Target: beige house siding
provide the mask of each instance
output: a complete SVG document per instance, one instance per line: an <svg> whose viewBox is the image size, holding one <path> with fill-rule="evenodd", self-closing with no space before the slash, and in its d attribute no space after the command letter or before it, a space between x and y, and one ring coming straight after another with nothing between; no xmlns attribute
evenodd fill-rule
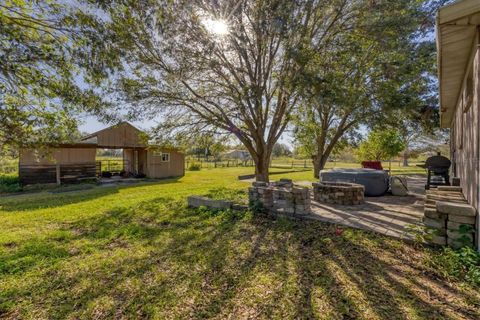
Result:
<svg viewBox="0 0 480 320"><path fill-rule="evenodd" d="M472 56L472 60L467 71L467 75L463 84L459 100L450 129L451 139L451 156L454 176L460 178L460 182L464 194L469 203L478 210L479 208L480 186L479 182L480 178L480 150L479 146L480 124L480 50L477 49ZM477 231L480 223L478 214L477 216ZM477 234L477 247L480 240Z"/></svg>
<svg viewBox="0 0 480 320"><path fill-rule="evenodd" d="M147 162L146 171L146 175L151 178L163 178L170 177L183 176L185 171L185 161L184 154L176 151L170 150L155 150L149 149L146 154ZM158 152L161 152L170 154L170 160L166 162L162 161L162 157L154 154Z"/></svg>
<svg viewBox="0 0 480 320"><path fill-rule="evenodd" d="M474 207L478 209L479 173L479 133L480 129L479 122L479 70L480 54L477 50L473 58L473 63L468 71L473 76L471 85L467 85L468 80L463 86L452 124L451 131L452 153L451 157L454 163L455 176L459 177L466 198ZM471 99L467 98L472 95Z"/></svg>

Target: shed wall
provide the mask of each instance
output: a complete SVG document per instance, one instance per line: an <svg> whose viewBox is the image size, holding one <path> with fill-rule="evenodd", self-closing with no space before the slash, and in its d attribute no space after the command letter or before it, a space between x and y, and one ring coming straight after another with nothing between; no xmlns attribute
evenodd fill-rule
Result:
<svg viewBox="0 0 480 320"><path fill-rule="evenodd" d="M143 138L143 133L139 130L132 126L127 123L123 123L116 126L111 127L100 131L98 133L94 134L97 138L97 143L99 148L105 147L106 148L120 148L141 147L145 147L145 142Z"/></svg>
<svg viewBox="0 0 480 320"><path fill-rule="evenodd" d="M147 158L147 166L146 175L151 178L163 178L170 177L183 176L185 172L185 161L184 154L176 151L163 150L161 151L170 154L170 161L166 162L162 162L161 156L155 156L153 150L147 150L146 156Z"/></svg>
<svg viewBox="0 0 480 320"><path fill-rule="evenodd" d="M50 148L45 150L33 149L20 149L19 165L44 165L65 164L95 163L96 148Z"/></svg>
<svg viewBox="0 0 480 320"><path fill-rule="evenodd" d="M53 183L72 182L85 179L94 179L96 175L95 156L96 152L96 148L51 148L47 150L25 149L20 149L19 168L19 179L22 184Z"/></svg>

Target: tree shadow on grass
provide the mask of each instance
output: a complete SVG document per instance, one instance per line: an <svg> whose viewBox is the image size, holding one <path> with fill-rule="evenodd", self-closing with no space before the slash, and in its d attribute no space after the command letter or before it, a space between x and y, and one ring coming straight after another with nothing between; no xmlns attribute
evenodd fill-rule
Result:
<svg viewBox="0 0 480 320"><path fill-rule="evenodd" d="M384 238L360 231L352 231L355 237L337 233L334 226L317 222L295 222L247 216L230 212L216 213L186 208L184 202L158 198L129 208L117 208L104 214L65 225L61 231L38 241L43 244L49 244L60 247L67 256L57 256L52 265L41 265L39 279L25 289L4 293L3 299L21 302L4 306L5 311L20 312L27 306L20 301L42 308L55 318L74 317L89 317L100 314L100 318L138 317L203 318L289 318L293 319L334 318L344 319L367 318L401 319L413 317L453 319L453 315L468 318L479 314L471 310L464 311L451 305L439 294L430 299L420 294L426 286L397 270L398 264L411 263L387 244ZM390 255L383 258L382 249ZM432 279L440 285L442 280ZM457 299L466 299L458 294Z"/></svg>
<svg viewBox="0 0 480 320"><path fill-rule="evenodd" d="M0 211L31 211L49 208L51 209L77 203L85 202L117 193L123 189L129 189L133 190L136 188L158 185L180 183L181 176L176 178L161 179L144 182L140 182L137 184L132 184L98 185L94 185L90 188L74 190L66 192L58 192L59 189L54 189L50 192L38 193L27 193L0 197Z"/></svg>

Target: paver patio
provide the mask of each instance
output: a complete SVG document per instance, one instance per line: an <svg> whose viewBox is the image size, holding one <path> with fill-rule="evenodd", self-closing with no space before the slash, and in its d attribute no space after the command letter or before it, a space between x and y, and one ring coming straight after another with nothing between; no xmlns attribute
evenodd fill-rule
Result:
<svg viewBox="0 0 480 320"><path fill-rule="evenodd" d="M389 194L379 197L365 197L365 204L357 205L347 205L329 204L312 201L312 214L311 218L322 221L350 227L362 229L376 232L393 237L407 239L413 239L413 235L408 233L409 226L422 224L421 219L423 215L425 177L418 175L407 177L409 191L409 195L404 197Z"/></svg>

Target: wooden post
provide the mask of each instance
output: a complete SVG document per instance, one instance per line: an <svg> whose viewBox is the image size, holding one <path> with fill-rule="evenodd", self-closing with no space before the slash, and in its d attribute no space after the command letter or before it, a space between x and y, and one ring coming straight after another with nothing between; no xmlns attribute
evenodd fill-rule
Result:
<svg viewBox="0 0 480 320"><path fill-rule="evenodd" d="M61 173L60 168L60 164L57 163L56 166L56 184L59 185L61 184L61 179L60 175Z"/></svg>

